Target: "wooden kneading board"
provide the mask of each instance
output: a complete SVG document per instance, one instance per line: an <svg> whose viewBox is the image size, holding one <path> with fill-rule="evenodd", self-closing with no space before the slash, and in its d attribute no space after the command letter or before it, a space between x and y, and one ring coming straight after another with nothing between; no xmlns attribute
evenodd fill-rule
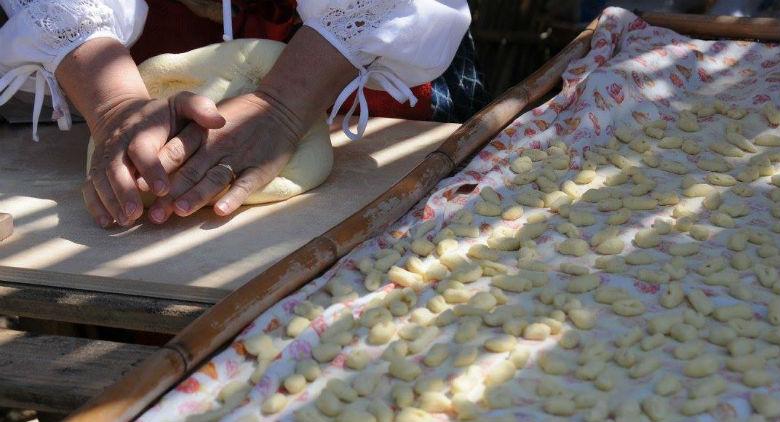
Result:
<svg viewBox="0 0 780 422"><path fill-rule="evenodd" d="M349 141L340 130L340 121L332 126L331 135L335 156L333 172L323 185L307 193L283 202L242 208L231 218L219 218L209 208L184 219L175 217L164 225L152 225L143 218L133 228L104 230L96 226L84 207L80 187L83 180L88 132L84 124L78 124L69 132L61 132L54 126L40 127L40 143L31 141L29 125L0 126L0 210L14 216L14 233L0 244L0 273L16 274L16 269L44 270L63 274L22 276L37 284L46 284L46 279L55 279L58 286L105 291L110 284L110 292L139 294L143 290L152 297L157 286L169 296L179 290L192 292L191 285L209 289L216 295L226 294L309 241L325 232L370 202L397 182L418 164L460 125L455 124L372 118L361 141ZM71 275L89 275L102 277L75 277Z"/></svg>

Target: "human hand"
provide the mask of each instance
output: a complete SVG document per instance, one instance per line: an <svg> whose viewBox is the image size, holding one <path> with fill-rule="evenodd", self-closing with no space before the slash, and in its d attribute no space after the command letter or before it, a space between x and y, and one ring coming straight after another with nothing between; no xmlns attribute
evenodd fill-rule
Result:
<svg viewBox="0 0 780 422"><path fill-rule="evenodd" d="M206 132L191 123L162 148L159 155L162 165L167 169L176 169L171 178L171 186L167 195L159 198L151 206L149 212L150 220L155 223L163 223L174 213L182 217L189 215L218 198L213 208L216 215L225 216L235 211L251 193L271 182L281 171L294 153L297 143L304 133L299 118L271 95L260 92L233 97L219 104L219 113L227 119L224 127Z"/></svg>
<svg viewBox="0 0 780 422"><path fill-rule="evenodd" d="M215 129L223 126L225 122L212 101L205 97L183 91L167 100L158 100L139 97L129 98L116 103L97 117L91 126L95 147L90 168L82 190L87 209L101 227L107 227L114 221L123 226L129 225L142 216L143 208L140 191L150 191L158 196L168 194L170 182L158 154L165 143L176 134L190 121L202 128Z"/></svg>

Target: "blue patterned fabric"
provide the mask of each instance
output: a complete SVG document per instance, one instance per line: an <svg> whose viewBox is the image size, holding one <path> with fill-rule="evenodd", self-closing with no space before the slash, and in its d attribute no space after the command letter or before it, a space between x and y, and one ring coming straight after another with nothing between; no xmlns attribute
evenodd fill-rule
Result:
<svg viewBox="0 0 780 422"><path fill-rule="evenodd" d="M489 96L483 82L485 75L477 68L474 41L469 31L464 37L451 64L444 74L432 82L432 120L442 122L463 122L485 106L490 101Z"/></svg>

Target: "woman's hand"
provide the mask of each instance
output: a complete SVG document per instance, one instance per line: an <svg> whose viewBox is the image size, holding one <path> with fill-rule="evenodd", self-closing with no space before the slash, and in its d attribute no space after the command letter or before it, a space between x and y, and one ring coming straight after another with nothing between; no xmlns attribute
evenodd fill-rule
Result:
<svg viewBox="0 0 780 422"><path fill-rule="evenodd" d="M152 100L126 47L112 38L95 38L84 43L65 56L56 69L57 80L71 101L86 120L95 143L95 149L88 178L82 190L88 210L100 226L107 227L114 221L127 226L140 217L143 211L139 190L150 190L157 195L164 195L169 189L169 181L165 170L157 156L162 145L182 128L187 120L192 120L207 128L218 128L224 124L224 119L217 113L215 104L206 98L187 93L178 95L172 100Z"/></svg>
<svg viewBox="0 0 780 422"><path fill-rule="evenodd" d="M139 191L150 191L159 197L168 193L170 184L166 170L158 156L163 145L190 121L205 128L212 129L222 127L225 122L218 112L214 103L207 98L183 91L167 100L135 98L120 102L97 117L91 129L95 147L88 175L82 189L87 208L100 226L107 227L113 221L125 226L140 218L144 210Z"/></svg>
<svg viewBox="0 0 780 422"><path fill-rule="evenodd" d="M357 76L357 71L343 55L316 31L304 26L293 37L273 67L261 82L256 92L224 101L217 107L227 122L222 129L205 132L192 125L186 128L163 147L160 156L165 169L179 169L171 176L171 187L167 196L159 198L150 208L149 216L152 222L163 223L174 213L186 217L219 197L214 206L214 213L224 216L234 212L250 194L269 183L279 174L294 152L296 145L311 125L325 113L343 87Z"/></svg>
<svg viewBox="0 0 780 422"><path fill-rule="evenodd" d="M164 168L179 168L171 177L171 187L167 196L159 198L150 208L149 215L152 222L163 223L174 213L182 217L190 215L224 193L214 205L214 212L222 217L233 212L254 192L271 182L281 171L294 153L297 143L305 132L300 121L291 111L269 94L259 92L231 98L219 104L218 109L227 122L222 128L206 132L192 123L163 147L159 155Z"/></svg>

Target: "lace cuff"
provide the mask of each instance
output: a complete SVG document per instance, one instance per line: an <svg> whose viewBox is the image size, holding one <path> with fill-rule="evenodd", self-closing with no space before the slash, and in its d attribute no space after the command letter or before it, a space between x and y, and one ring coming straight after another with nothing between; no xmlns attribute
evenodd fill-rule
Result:
<svg viewBox="0 0 780 422"><path fill-rule="evenodd" d="M409 88L433 80L444 72L451 62L470 23L470 13L466 0L298 0L298 10L305 24L315 30L329 42L360 71L360 75L343 90L334 107L331 121L351 93L356 93L356 98L346 117L350 117L360 106L358 130L355 134L348 130L347 119L344 128L345 133L352 139L361 138L368 118L367 104L363 94L364 87L384 90L401 103L408 102L414 107L417 100Z"/></svg>
<svg viewBox="0 0 780 422"><path fill-rule="evenodd" d="M140 35L146 17L147 7L143 0L0 0L0 4L10 18L0 29L0 71L3 75L0 79L0 106L20 89L35 93L33 116L33 138L37 140L37 125L46 86L48 86L54 107L54 117L62 130L70 127L70 116L66 101L54 77L54 73L61 60L74 49L90 39L105 37L113 38L126 45L133 43Z"/></svg>

